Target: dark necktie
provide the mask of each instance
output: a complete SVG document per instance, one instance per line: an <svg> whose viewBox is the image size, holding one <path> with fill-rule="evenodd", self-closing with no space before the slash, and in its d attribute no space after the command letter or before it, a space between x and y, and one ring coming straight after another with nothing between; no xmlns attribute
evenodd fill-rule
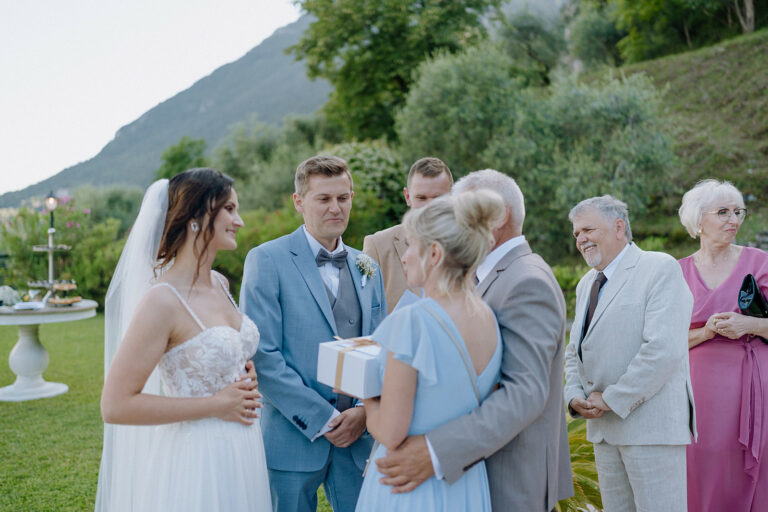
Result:
<svg viewBox="0 0 768 512"><path fill-rule="evenodd" d="M322 266L326 263L330 262L334 266L339 269L343 268L346 262L347 255L347 251L343 250L339 252L332 255L325 250L326 249L321 249L318 253L316 257L316 262L318 267Z"/></svg>
<svg viewBox="0 0 768 512"><path fill-rule="evenodd" d="M589 305L582 333L582 339L587 332L597 306L600 290L607 280L606 276L602 272L598 272L597 276L592 286L590 293ZM578 354L580 358L582 354L581 349L581 342L579 346Z"/></svg>

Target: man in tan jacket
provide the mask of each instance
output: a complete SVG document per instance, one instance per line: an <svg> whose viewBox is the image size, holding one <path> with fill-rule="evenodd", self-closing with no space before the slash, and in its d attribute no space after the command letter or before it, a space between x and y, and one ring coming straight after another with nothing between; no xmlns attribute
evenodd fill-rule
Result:
<svg viewBox="0 0 768 512"><path fill-rule="evenodd" d="M392 311L408 287L402 265L401 258L407 248L405 232L402 223L365 237L363 251L374 259L380 266L384 283L388 312ZM437 158L431 157L425 157L415 162L410 169L407 180L407 186L402 190L407 204L410 208L421 208L437 197L450 193L454 181L450 170L444 162ZM420 295L422 291L411 289L413 293Z"/></svg>

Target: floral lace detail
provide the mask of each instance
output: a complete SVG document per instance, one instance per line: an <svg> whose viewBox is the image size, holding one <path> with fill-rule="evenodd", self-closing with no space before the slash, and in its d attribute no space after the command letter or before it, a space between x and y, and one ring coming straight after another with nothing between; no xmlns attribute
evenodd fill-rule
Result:
<svg viewBox="0 0 768 512"><path fill-rule="evenodd" d="M244 372L245 362L255 354L259 340L259 332L257 326L244 314L239 332L228 326L219 326L208 328L192 338L168 351L161 359L158 365L165 395L169 396L188 397L212 396L232 382Z"/></svg>

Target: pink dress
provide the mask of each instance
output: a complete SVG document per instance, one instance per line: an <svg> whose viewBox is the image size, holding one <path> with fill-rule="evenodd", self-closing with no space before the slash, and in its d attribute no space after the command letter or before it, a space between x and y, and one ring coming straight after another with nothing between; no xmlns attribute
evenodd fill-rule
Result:
<svg viewBox="0 0 768 512"><path fill-rule="evenodd" d="M717 335L690 350L689 355L699 441L687 447L688 510L692 512L768 512L768 441L768 345L759 338L744 337L733 340ZM738 312L737 296L743 279L748 272L754 275L763 294L768 298L768 254L755 248L744 247L737 265L729 277L716 290L710 290L702 280L690 256L679 261L685 278L694 296L694 305L690 328L701 328L712 314L720 312Z"/></svg>

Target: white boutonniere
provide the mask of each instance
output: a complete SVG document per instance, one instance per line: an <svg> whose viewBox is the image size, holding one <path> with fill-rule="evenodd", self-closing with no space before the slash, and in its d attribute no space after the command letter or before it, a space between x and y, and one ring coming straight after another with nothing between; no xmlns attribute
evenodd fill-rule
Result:
<svg viewBox="0 0 768 512"><path fill-rule="evenodd" d="M362 275L362 279L361 286L365 287L368 278L372 278L376 273L376 263L372 258L365 254L362 253L357 256L356 260L356 264L358 269Z"/></svg>

